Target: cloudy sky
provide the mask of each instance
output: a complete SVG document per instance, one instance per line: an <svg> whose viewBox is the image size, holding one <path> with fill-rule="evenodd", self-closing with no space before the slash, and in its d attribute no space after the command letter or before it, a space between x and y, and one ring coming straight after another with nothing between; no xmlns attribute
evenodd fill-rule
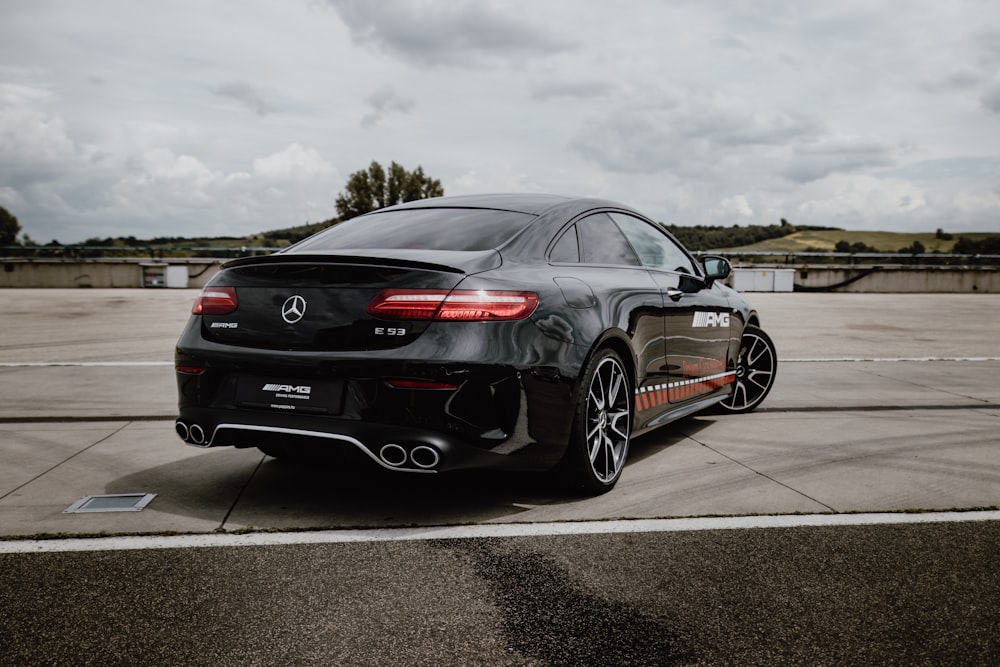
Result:
<svg viewBox="0 0 1000 667"><path fill-rule="evenodd" d="M793 223L882 230L1000 231L1000 4L993 0L614 0L173 0L169 3L128 0L0 0L0 201L35 241L79 242L96 236L243 235L335 217L334 201L349 175L375 161L417 168L441 180L447 194L520 191L599 196L632 204L658 220L680 224L772 224L784 217Z"/></svg>

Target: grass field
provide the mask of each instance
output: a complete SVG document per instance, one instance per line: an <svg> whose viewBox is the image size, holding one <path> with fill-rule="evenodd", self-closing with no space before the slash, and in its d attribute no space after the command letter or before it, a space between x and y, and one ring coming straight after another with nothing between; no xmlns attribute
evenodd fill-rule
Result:
<svg viewBox="0 0 1000 667"><path fill-rule="evenodd" d="M1000 233L954 233L952 241L940 239L933 233L909 233L830 230L828 231L807 231L799 232L780 238L767 240L754 244L737 248L718 248L724 250L764 251L785 253L804 252L811 250L834 251L837 242L844 241L850 244L862 243L878 252L896 252L903 248L910 247L917 240L924 246L926 252L951 253L956 241L961 237L977 240L1000 235Z"/></svg>

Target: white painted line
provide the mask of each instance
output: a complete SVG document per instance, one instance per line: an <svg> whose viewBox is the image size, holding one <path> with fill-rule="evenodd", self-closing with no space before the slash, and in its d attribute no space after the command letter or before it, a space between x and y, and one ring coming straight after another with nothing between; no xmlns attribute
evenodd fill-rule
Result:
<svg viewBox="0 0 1000 667"><path fill-rule="evenodd" d="M779 358L779 363L819 363L842 362L869 362L882 363L905 362L993 362L1000 361L1000 357L903 357L899 358L865 357L819 358Z"/></svg>
<svg viewBox="0 0 1000 667"><path fill-rule="evenodd" d="M54 539L0 541L0 553L47 553L189 548L360 543L446 539L533 537L550 536L781 528L1000 521L1000 511L971 511L963 512L784 515L735 517L566 522L554 523L519 523L413 528L399 528L360 530L335 530L308 532L218 533L193 535Z"/></svg>
<svg viewBox="0 0 1000 667"><path fill-rule="evenodd" d="M107 361L88 362L72 361L65 361L63 362L0 362L0 367L61 367L65 366L74 367L147 367L174 366L173 362L163 361L133 361L129 362Z"/></svg>

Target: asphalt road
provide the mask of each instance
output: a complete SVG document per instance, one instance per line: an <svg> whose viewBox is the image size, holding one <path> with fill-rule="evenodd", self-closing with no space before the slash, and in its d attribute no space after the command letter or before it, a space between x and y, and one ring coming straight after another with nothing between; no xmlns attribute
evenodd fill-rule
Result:
<svg viewBox="0 0 1000 667"><path fill-rule="evenodd" d="M1000 521L981 524L738 530L688 533L466 540L58 554L0 555L0 654L4 665L74 664L325 665L777 665L996 665L1000 656L1000 555Z"/></svg>
<svg viewBox="0 0 1000 667"><path fill-rule="evenodd" d="M979 510L1000 508L999 345L996 330L997 295L751 295L782 358L778 384L759 412L744 416L699 416L637 441L623 479L613 492L596 499L569 498L551 489L545 477L477 474L402 478L344 469L285 465L251 451L189 449L172 436L171 348L195 293L184 290L0 290L0 455L0 601L0 664L504 664L519 665L644 664L1000 664L1000 524L995 514L967 513L985 520L873 525L632 532L626 522L614 534L396 540L356 543L73 551L73 541L58 541L63 552L37 552L23 537L89 534L332 529L438 525L477 526L666 517L749 515L835 515L854 512L902 513L929 510ZM80 495L140 491L158 495L142 513L63 514Z"/></svg>

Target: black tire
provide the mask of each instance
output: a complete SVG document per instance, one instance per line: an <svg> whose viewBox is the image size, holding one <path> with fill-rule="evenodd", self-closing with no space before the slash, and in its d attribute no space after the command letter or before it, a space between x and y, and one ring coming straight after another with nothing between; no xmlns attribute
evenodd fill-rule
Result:
<svg viewBox="0 0 1000 667"><path fill-rule="evenodd" d="M625 364L613 350L601 349L586 367L575 411L572 433L562 466L562 474L570 487L589 495L599 495L612 489L619 479L627 458L632 422L634 398Z"/></svg>
<svg viewBox="0 0 1000 667"><path fill-rule="evenodd" d="M769 393L775 381L777 370L777 356L774 344L768 335L761 329L749 324L744 330L740 346L736 369L737 377L731 394L718 405L725 413L746 413L755 409Z"/></svg>

